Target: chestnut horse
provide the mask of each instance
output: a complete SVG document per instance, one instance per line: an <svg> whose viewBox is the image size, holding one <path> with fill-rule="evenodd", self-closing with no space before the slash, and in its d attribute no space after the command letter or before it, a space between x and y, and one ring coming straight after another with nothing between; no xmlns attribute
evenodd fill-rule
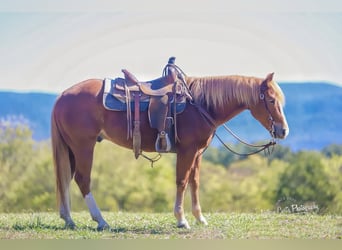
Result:
<svg viewBox="0 0 342 250"><path fill-rule="evenodd" d="M183 112L177 115L177 133L180 140L175 146L175 151L177 155L176 166L176 197L174 211L178 227L190 228L184 214L183 205L185 189L190 184L192 204L192 213L198 222L207 225L207 221L202 214L199 198L199 180L202 152L209 144L217 127L226 122L244 110L249 109L253 117L261 123L271 133L272 137L282 139L286 137L289 131L286 119L283 112L284 96L279 86L273 79L273 72L264 79L253 77L241 76L185 77L186 82L194 98L193 102L189 102ZM110 227L102 216L90 189L92 167L94 147L99 135L114 143L127 148L132 148L132 139L127 139L127 125L126 112L106 110L103 106L102 100L104 88L103 80L95 79L90 79L77 84L64 91L57 99L52 112L52 143L57 189L57 197L60 215L66 223L66 227L74 228L75 226L70 214L70 205L69 186L73 177L78 185L88 207L93 220L97 222L99 231ZM150 128L147 111L140 114L141 124L141 150L148 152L155 152L155 141L158 130Z"/></svg>

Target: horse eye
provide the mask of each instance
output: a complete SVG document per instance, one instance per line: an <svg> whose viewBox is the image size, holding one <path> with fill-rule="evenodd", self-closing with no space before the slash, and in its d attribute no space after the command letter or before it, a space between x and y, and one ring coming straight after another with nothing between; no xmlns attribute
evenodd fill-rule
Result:
<svg viewBox="0 0 342 250"><path fill-rule="evenodd" d="M275 103L275 99L273 99L269 100L270 103L274 105Z"/></svg>

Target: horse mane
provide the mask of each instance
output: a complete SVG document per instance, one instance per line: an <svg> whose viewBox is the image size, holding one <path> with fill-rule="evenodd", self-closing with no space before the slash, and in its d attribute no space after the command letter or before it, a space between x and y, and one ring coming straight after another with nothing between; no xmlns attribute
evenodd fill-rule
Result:
<svg viewBox="0 0 342 250"><path fill-rule="evenodd" d="M206 106L208 108L212 107L213 108L221 107L228 104L233 100L237 100L238 104L249 106L254 105L259 101L260 95L260 85L264 79L252 77L234 75L232 76L225 76L203 77L187 77L187 82L189 85L196 103ZM269 86L273 89L277 99L284 105L285 101L284 95L277 83L273 80Z"/></svg>

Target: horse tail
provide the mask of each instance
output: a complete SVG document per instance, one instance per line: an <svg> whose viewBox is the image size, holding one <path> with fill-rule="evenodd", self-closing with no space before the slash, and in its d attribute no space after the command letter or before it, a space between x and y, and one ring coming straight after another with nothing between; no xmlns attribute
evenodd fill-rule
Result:
<svg viewBox="0 0 342 250"><path fill-rule="evenodd" d="M71 161L71 157L73 155L71 150L64 140L60 129L57 123L56 119L55 106L52 113L51 120L51 139L52 145L53 159L56 181L56 194L57 204L61 210L62 208L70 212L70 202L69 189L70 183L72 179L73 174Z"/></svg>

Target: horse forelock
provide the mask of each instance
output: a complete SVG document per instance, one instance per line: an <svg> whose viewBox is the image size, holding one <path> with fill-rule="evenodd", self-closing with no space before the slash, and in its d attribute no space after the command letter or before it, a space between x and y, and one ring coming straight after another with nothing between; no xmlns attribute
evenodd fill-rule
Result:
<svg viewBox="0 0 342 250"><path fill-rule="evenodd" d="M276 99L283 105L281 106L285 106L285 96L283 92L280 87L276 81L271 81L269 85L269 86L274 92Z"/></svg>
<svg viewBox="0 0 342 250"><path fill-rule="evenodd" d="M220 76L216 77L190 77L188 80L191 85L191 89L196 103L207 106L207 108L215 108L222 107L222 105L229 105L232 101L236 101L239 104L243 105L250 106L257 103L259 99L260 89L260 85L261 79L253 77L237 76Z"/></svg>

